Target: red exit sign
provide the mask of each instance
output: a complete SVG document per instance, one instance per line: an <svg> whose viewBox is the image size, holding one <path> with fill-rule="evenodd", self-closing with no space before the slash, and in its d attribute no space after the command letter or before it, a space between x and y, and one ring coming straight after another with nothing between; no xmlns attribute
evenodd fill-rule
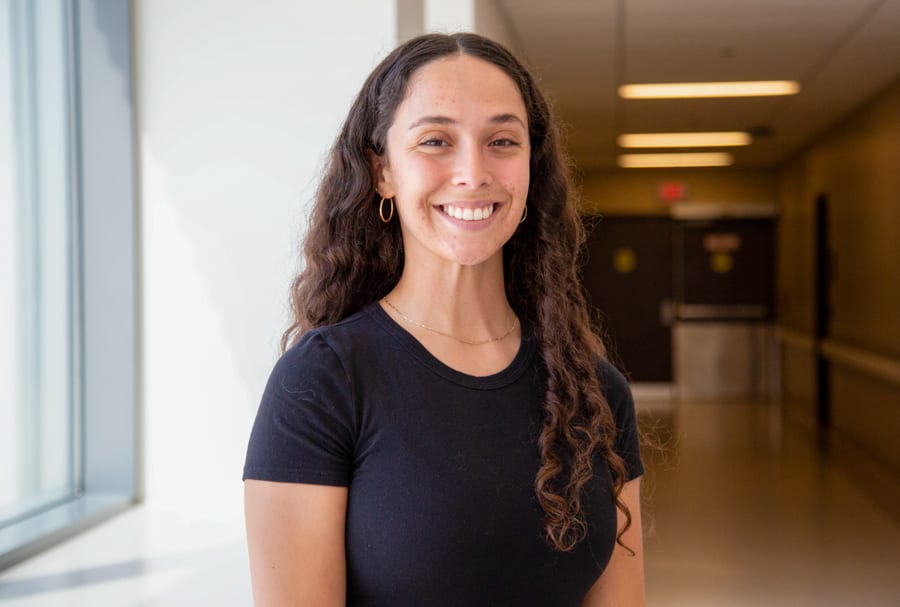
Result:
<svg viewBox="0 0 900 607"><path fill-rule="evenodd" d="M660 200L667 203L672 203L684 200L687 198L687 186L685 182L677 181L667 181L659 184L657 193Z"/></svg>

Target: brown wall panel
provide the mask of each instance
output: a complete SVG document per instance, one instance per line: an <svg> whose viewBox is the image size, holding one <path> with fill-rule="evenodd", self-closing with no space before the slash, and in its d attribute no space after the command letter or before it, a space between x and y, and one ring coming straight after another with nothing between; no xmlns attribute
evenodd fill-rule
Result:
<svg viewBox="0 0 900 607"><path fill-rule="evenodd" d="M782 375L781 380L785 411L787 415L808 429L814 429L816 416L815 405L814 380L814 357L809 350L783 345L781 349Z"/></svg>
<svg viewBox="0 0 900 607"><path fill-rule="evenodd" d="M888 359L900 359L900 118L900 82L895 83L815 142L782 169L779 183L781 216L778 242L777 287L780 326L812 337L815 327L814 275L815 203L817 196L827 195L830 215L828 235L832 255L833 272L828 293L831 304L831 319L827 335L835 343ZM864 485L881 487L872 495L890 508L900 501L900 387L832 362L830 387L832 416L829 432L838 460L852 463L852 475ZM815 394L815 378L811 361L787 351L782 363L784 393L799 404L804 394ZM805 418L804 405L793 405L796 417Z"/></svg>
<svg viewBox="0 0 900 607"><path fill-rule="evenodd" d="M813 207L816 196L822 193L828 194L832 213L830 237L835 259L835 270L831 296L834 308L830 335L835 341L869 349L890 356L900 357L900 118L900 83L896 83L889 90L834 129L786 168L781 177L781 228L778 291L783 301L781 323L797 330L812 328L812 241Z"/></svg>
<svg viewBox="0 0 900 607"><path fill-rule="evenodd" d="M867 375L854 370L845 368L835 363L832 367L833 409L833 420L835 428L839 428L843 437L851 441L859 448L869 454L881 464L900 477L900 440L898 440L898 428L900 428L900 386Z"/></svg>

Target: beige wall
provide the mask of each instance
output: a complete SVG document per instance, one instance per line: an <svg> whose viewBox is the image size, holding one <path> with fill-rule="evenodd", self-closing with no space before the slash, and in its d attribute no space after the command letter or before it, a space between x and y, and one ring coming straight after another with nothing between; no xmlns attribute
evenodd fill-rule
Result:
<svg viewBox="0 0 900 607"><path fill-rule="evenodd" d="M833 130L787 167L782 173L781 196L784 217L779 286L790 302L783 323L807 331L812 325L812 228L814 199L820 192L829 195L832 213L831 239L836 261L836 272L832 292L834 313L832 333L835 339L900 358L900 86L898 82L866 107Z"/></svg>
<svg viewBox="0 0 900 607"><path fill-rule="evenodd" d="M637 169L584 173L579 180L582 191L582 205L586 211L616 214L653 215L669 213L669 205L659 200L658 191L660 183L675 181L683 182L687 188L687 201L694 202L727 203L745 203L776 202L778 192L775 172L768 170L742 170L721 168L723 169Z"/></svg>
<svg viewBox="0 0 900 607"><path fill-rule="evenodd" d="M827 194L831 211L830 239L835 268L830 294L833 310L831 341L872 358L889 371L880 377L846 360L832 360L832 442L880 472L879 479L890 479L893 489L882 484L876 491L900 497L900 454L895 437L900 436L900 385L888 377L900 369L900 82L896 83L826 134L784 167L779 176L781 214L778 259L779 322L794 334L811 336L814 325L814 208L816 196ZM783 361L785 393L802 401L790 404L801 419L810 419L813 405L813 351L785 343Z"/></svg>

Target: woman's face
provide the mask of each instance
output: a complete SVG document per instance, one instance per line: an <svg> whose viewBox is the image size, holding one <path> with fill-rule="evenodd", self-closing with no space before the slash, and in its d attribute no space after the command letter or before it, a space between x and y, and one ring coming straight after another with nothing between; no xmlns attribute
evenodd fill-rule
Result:
<svg viewBox="0 0 900 607"><path fill-rule="evenodd" d="M479 264L501 254L502 248L514 233L522 217L528 191L530 152L526 108L514 81L500 69L487 61L465 55L456 55L429 63L414 73L409 82L407 96L399 105L388 133L385 156L373 158L380 196L393 198L402 231L407 265L443 261L469 266Z"/></svg>

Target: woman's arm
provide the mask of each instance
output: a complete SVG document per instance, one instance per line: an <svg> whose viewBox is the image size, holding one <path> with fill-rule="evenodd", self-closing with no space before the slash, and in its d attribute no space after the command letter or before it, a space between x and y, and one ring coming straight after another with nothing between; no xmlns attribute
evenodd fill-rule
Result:
<svg viewBox="0 0 900 607"><path fill-rule="evenodd" d="M616 543L610 562L602 574L586 595L582 607L636 607L645 605L642 535L640 501L640 477L625 483L620 496L629 509L632 519L631 527L622 535L622 542L636 554L632 555ZM625 516L619 511L618 522L619 530L624 525Z"/></svg>
<svg viewBox="0 0 900 607"><path fill-rule="evenodd" d="M244 484L245 513L254 601L257 607L291 606L314 607L344 607L346 598L345 525L348 491L346 487L247 480Z"/></svg>

